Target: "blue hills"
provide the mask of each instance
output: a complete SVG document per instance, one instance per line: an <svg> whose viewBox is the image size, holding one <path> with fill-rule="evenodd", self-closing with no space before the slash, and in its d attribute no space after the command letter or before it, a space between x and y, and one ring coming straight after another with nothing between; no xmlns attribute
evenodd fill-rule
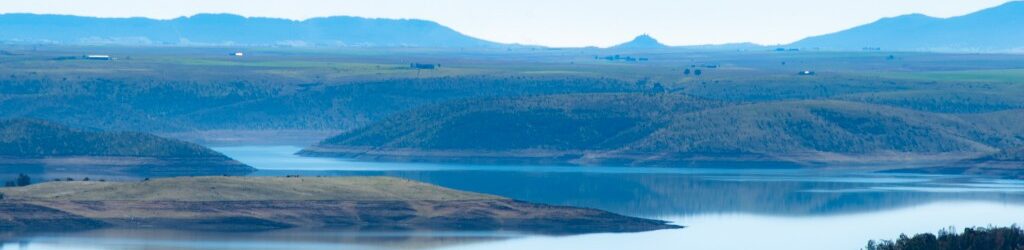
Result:
<svg viewBox="0 0 1024 250"><path fill-rule="evenodd" d="M807 38L791 44L795 47L835 50L859 50L863 48L876 48L884 50L972 52L991 52L1024 51L1024 1L1016 1L966 15L948 18L938 18L917 14L887 18L868 24L835 33Z"/></svg>
<svg viewBox="0 0 1024 250"><path fill-rule="evenodd" d="M274 18L246 17L230 14L203 14L166 20L143 18L104 18L62 15L32 14L1 14L0 19L0 43L100 45L160 45L183 46L225 45L232 46L325 46L392 47L475 48L489 48L509 46L468 36L432 21L409 19L379 19L343 16L315 18L300 21ZM797 48L831 50L860 50L865 48L894 51L983 52L1024 52L1024 1L1016 1L966 15L948 18L939 18L916 14L887 18L868 24L829 34L806 38L789 45ZM643 34L632 41L612 47L612 49L637 50L676 48L709 49L701 46L669 47L649 36ZM720 48L724 46L710 46L710 49ZM752 46L741 44L744 48Z"/></svg>
<svg viewBox="0 0 1024 250"><path fill-rule="evenodd" d="M271 45L407 47L495 47L499 44L467 36L452 29L430 21L406 19L376 19L342 16L315 18L299 21L271 18L246 17L229 14L203 14L166 20L143 18L102 18L60 15L20 14L0 14L0 41L27 43L144 45L251 45L264 46Z"/></svg>

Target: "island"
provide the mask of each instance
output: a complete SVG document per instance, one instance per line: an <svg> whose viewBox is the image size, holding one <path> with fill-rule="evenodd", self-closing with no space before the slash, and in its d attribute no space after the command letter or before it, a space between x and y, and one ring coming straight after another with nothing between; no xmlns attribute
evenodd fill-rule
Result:
<svg viewBox="0 0 1024 250"><path fill-rule="evenodd" d="M148 133L134 132L113 132L82 128L75 128L43 120L25 119L0 120L0 174L8 175L21 173L50 176L55 178L77 176L91 177L112 176L126 176L139 178L169 176L236 175L245 175L255 171L253 168L203 146L183 141L159 137Z"/></svg>
<svg viewBox="0 0 1024 250"><path fill-rule="evenodd" d="M293 228L328 229L341 231L358 230L440 230L463 231L500 230L545 234L568 234L610 232L633 232L681 228L663 221L629 217L599 210L529 203L491 195L459 191L423 183L389 177L219 177L179 177L127 182L67 181L41 183L23 187L0 188L0 230L27 231L60 229L79 230L112 227L231 231L266 230Z"/></svg>

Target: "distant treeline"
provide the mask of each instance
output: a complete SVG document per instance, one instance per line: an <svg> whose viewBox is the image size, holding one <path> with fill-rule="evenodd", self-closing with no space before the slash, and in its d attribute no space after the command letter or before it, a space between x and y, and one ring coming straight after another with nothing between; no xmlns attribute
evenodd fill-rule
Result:
<svg viewBox="0 0 1024 250"><path fill-rule="evenodd" d="M319 82L297 84L271 83L258 77L233 81L202 79L147 78L143 76L105 77L60 76L47 75L43 76L0 76L0 118L28 117L109 130L148 131L182 131L216 129L283 129L338 130L352 129L395 113L424 105L465 98L539 95L571 93L636 92L644 88L631 82L611 78L507 76L453 76L413 79L388 79L339 84Z"/></svg>
<svg viewBox="0 0 1024 250"><path fill-rule="evenodd" d="M1024 231L1019 227L1015 225L1010 227L968 228L961 233L956 233L951 230L942 230L937 235L929 233L919 234L909 238L907 235L902 235L896 240L869 241L864 250L1017 250L1024 249Z"/></svg>

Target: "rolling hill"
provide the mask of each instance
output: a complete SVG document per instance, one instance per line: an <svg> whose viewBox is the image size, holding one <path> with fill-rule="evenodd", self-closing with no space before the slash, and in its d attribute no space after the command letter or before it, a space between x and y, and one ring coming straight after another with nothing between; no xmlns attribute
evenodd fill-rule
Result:
<svg viewBox="0 0 1024 250"><path fill-rule="evenodd" d="M14 119L0 121L0 171L7 173L16 173L20 172L54 174L59 173L82 173L98 175L108 174L113 175L122 174L142 176L218 175L238 175L251 173L254 169L207 148L191 143L158 137L150 134L131 132L108 132L73 128L40 120Z"/></svg>
<svg viewBox="0 0 1024 250"><path fill-rule="evenodd" d="M690 111L717 105L716 103L678 96L646 96L642 94L569 94L563 95L517 98L492 98L463 100L417 109L325 140L318 145L302 151L300 155L338 156L396 160L425 160L490 161L564 162L577 160L588 151L607 151L621 147L663 125L659 116L674 111Z"/></svg>
<svg viewBox="0 0 1024 250"><path fill-rule="evenodd" d="M962 16L949 18L938 18L917 14L882 19L873 23L830 34L803 39L790 45L794 47L827 49L828 50L860 50L864 48L879 48L883 50L910 51L982 52L995 52L1024 51L1024 2L1014 1L1003 5Z"/></svg>
<svg viewBox="0 0 1024 250"><path fill-rule="evenodd" d="M142 18L103 18L57 15L5 14L0 16L0 41L19 43L42 43L104 45L173 45L288 46L350 46L373 47L440 47L444 48L483 47L496 47L498 44L470 37L433 22L421 20L373 19L343 16L316 18L300 21L270 18L246 17L228 14L203 14L166 20Z"/></svg>
<svg viewBox="0 0 1024 250"><path fill-rule="evenodd" d="M786 101L763 104L730 105L674 94L575 94L513 99L490 99L456 102L408 112L328 139L299 153L304 155L337 156L370 159L427 160L517 161L586 164L617 163L631 165L674 165L705 161L783 162L804 164L827 163L909 162L945 161L975 157L995 152L1002 148L1022 144L1019 138L1001 136L1008 131L978 125L956 115L931 113L880 105L829 100Z"/></svg>

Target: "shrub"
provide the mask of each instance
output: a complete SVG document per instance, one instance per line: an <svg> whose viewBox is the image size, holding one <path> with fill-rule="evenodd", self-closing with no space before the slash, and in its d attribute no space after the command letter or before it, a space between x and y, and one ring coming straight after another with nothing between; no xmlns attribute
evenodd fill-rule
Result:
<svg viewBox="0 0 1024 250"><path fill-rule="evenodd" d="M19 174L18 178L16 180L16 185L20 187L25 186L27 186L31 184L31 178L28 176L24 174Z"/></svg>

